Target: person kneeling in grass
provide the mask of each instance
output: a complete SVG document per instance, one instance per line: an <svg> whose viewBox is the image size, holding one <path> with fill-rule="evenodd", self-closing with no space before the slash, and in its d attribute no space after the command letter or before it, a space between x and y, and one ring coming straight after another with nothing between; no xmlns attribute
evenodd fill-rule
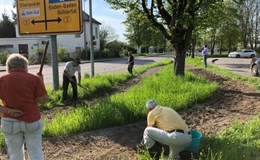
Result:
<svg viewBox="0 0 260 160"><path fill-rule="evenodd" d="M188 126L185 122L177 112L171 108L158 105L155 100L150 100L146 102L146 107L149 112L147 116L147 126L144 131L143 136L143 143L146 148L149 152L150 156L156 159L159 159L162 149L162 145L160 144L168 145L170 149L170 153L169 156L176 160L180 159L179 153L189 146L192 141L191 131Z"/></svg>

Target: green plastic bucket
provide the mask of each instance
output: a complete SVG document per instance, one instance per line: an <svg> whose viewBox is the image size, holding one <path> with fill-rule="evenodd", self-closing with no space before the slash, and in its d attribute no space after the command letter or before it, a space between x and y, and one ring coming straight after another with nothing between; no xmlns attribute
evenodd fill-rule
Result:
<svg viewBox="0 0 260 160"><path fill-rule="evenodd" d="M192 141L190 145L185 149L185 151L189 151L197 153L199 150L200 143L202 138L202 133L196 130L191 130L192 137Z"/></svg>

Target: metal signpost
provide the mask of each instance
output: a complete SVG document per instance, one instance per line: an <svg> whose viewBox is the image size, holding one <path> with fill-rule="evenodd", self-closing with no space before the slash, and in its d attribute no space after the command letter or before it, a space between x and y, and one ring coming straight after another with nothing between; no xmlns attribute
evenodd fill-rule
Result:
<svg viewBox="0 0 260 160"><path fill-rule="evenodd" d="M57 49L57 41L56 36L57 34L72 33L82 33L82 15L81 0L21 0L17 0L17 11L19 31L19 35L36 35L40 34L51 35L52 61L53 74L54 90L58 90L59 86L58 66Z"/></svg>

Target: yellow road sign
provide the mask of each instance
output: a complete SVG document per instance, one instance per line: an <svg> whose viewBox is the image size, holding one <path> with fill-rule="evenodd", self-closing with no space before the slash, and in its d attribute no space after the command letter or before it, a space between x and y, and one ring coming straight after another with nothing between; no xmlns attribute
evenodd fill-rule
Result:
<svg viewBox="0 0 260 160"><path fill-rule="evenodd" d="M20 35L43 34L52 34L73 33L82 33L82 21L81 19L82 15L81 0L17 0L17 11L18 19L19 33Z"/></svg>

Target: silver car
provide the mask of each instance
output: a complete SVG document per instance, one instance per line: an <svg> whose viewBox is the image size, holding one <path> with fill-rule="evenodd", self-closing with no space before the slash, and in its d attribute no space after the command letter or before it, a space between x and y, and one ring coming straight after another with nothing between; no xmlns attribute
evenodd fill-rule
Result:
<svg viewBox="0 0 260 160"><path fill-rule="evenodd" d="M233 52L229 53L228 57L233 58L241 58L239 57L244 58L254 58L256 56L256 52L254 50L250 49L243 49L242 51L238 52Z"/></svg>
<svg viewBox="0 0 260 160"><path fill-rule="evenodd" d="M254 76L258 76L260 73L260 57L257 58L257 57L253 58L252 59L250 64L251 74Z"/></svg>

